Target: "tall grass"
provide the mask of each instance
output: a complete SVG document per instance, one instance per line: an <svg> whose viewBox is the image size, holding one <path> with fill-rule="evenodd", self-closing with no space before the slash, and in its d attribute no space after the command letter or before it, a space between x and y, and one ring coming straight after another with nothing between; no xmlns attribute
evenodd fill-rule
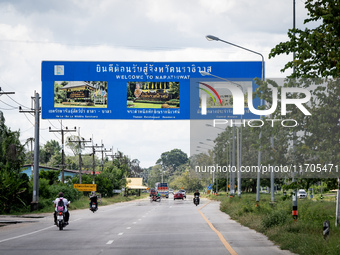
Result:
<svg viewBox="0 0 340 255"><path fill-rule="evenodd" d="M291 199L284 200L282 196L276 196L277 203L270 203L270 194L261 194L260 202L256 204L256 199L255 194L242 194L241 198L236 197L232 198L228 198L224 196L213 198L221 201L221 211L226 212L232 219L236 220L242 224L251 228L268 236L268 238L281 247L281 249L286 249L298 254L336 254L340 254L340 227L335 227L335 203L323 201L312 201L308 199L298 199L298 218L296 222L292 219L292 203ZM323 227L323 221L328 220L331 224L329 237L325 240L322 235Z"/></svg>

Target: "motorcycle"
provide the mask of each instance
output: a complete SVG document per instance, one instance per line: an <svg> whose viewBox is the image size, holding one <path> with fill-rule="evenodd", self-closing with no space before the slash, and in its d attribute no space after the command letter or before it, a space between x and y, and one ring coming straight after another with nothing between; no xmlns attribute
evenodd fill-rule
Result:
<svg viewBox="0 0 340 255"><path fill-rule="evenodd" d="M160 202L161 201L161 197L157 197L156 195L152 195L151 200L150 198L150 202L154 202L152 201L158 202L156 201Z"/></svg>
<svg viewBox="0 0 340 255"><path fill-rule="evenodd" d="M56 213L56 224L59 229L59 230L63 230L64 226L65 228L67 224L68 226L68 222L66 225L65 218L65 214L63 210L58 210L54 213ZM69 201L69 205L71 202L72 201Z"/></svg>
<svg viewBox="0 0 340 255"><path fill-rule="evenodd" d="M65 218L65 213L62 211L58 211L57 214L57 228L58 226L59 230L63 230L64 227L66 227Z"/></svg>
<svg viewBox="0 0 340 255"><path fill-rule="evenodd" d="M199 196L195 196L194 199L194 204L197 206L199 203Z"/></svg>
<svg viewBox="0 0 340 255"><path fill-rule="evenodd" d="M91 205L90 209L93 213L98 210L98 209L95 202L92 202Z"/></svg>

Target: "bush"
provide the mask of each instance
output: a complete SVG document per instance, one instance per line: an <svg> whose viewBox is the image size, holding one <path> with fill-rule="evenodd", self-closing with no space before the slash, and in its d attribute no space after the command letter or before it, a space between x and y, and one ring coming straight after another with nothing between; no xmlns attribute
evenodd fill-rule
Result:
<svg viewBox="0 0 340 255"><path fill-rule="evenodd" d="M48 208L52 208L52 202L58 197L59 193L59 192L63 192L65 198L69 200L69 201L73 200L78 200L81 195L81 194L78 190L73 188L73 187L61 184L59 184L49 185L49 181L45 179L39 179L39 210L48 211Z"/></svg>
<svg viewBox="0 0 340 255"><path fill-rule="evenodd" d="M285 210L273 210L271 213L267 214L267 217L264 217L262 221L262 224L265 229L268 229L275 226L280 226L286 223L288 216Z"/></svg>

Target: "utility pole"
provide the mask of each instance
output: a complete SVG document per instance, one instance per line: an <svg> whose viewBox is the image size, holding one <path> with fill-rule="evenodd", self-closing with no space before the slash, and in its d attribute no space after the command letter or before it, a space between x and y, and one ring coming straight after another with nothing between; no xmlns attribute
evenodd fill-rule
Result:
<svg viewBox="0 0 340 255"><path fill-rule="evenodd" d="M32 107L30 111L23 111L21 107L19 105L19 112L23 113L27 112L30 113L34 113L35 117L35 135L34 142L35 140L34 153L34 161L33 182L33 195L31 205L31 211L37 210L38 209L39 197L39 129L40 111L41 111L39 103L39 98L40 100L39 94L35 92L35 97L32 97L32 101L34 102L34 107L33 109Z"/></svg>
<svg viewBox="0 0 340 255"><path fill-rule="evenodd" d="M27 142L30 142L31 146L31 150L30 161L32 167L34 161L33 152L33 144L32 144L34 140L34 139L35 138L31 137L27 139Z"/></svg>
<svg viewBox="0 0 340 255"><path fill-rule="evenodd" d="M100 150L97 152L101 152L102 156L102 170L103 172L104 160L104 152L111 152L112 151L112 147L110 150L106 150L106 148L102 149L104 150ZM104 146L103 143L102 146Z"/></svg>
<svg viewBox="0 0 340 255"><path fill-rule="evenodd" d="M0 96L6 94L15 94L15 92L6 92L2 91L1 87L0 86Z"/></svg>
<svg viewBox="0 0 340 255"><path fill-rule="evenodd" d="M80 131L79 133L80 128L78 128L78 141L74 141L69 138L68 140L69 142L73 142L78 143L79 151L79 183L80 185L82 181L81 178L81 173L82 163L81 150L82 144L84 144L88 142L91 142L91 137L87 142L84 138L80 138Z"/></svg>
<svg viewBox="0 0 340 255"><path fill-rule="evenodd" d="M61 123L61 129L59 130L52 130L50 126L49 128L49 132L61 132L62 140L62 166L61 164L62 170L62 182L64 185L64 174L65 164L64 147L64 133L67 132L76 132L76 127L73 128L75 129L69 130L68 131L68 127L64 127L66 128L64 130L62 126L62 120Z"/></svg>
<svg viewBox="0 0 340 255"><path fill-rule="evenodd" d="M111 148L112 154L105 154L105 156L107 156L111 157L112 161L112 164L115 162L112 160L116 159L117 159L117 160L121 158L121 155L118 153L113 154L113 148ZM117 150L118 152L118 149Z"/></svg>
<svg viewBox="0 0 340 255"><path fill-rule="evenodd" d="M339 187L340 183L340 178L338 178L338 186L336 200L336 214L335 225L337 228L338 224L340 224L340 197L339 199L340 193Z"/></svg>
<svg viewBox="0 0 340 255"><path fill-rule="evenodd" d="M1 86L0 88L0 96L3 95L15 94L15 92L6 92L1 90Z"/></svg>
<svg viewBox="0 0 340 255"><path fill-rule="evenodd" d="M293 220L296 221L298 217L298 213L297 198L297 191L294 187L293 189L292 202L292 212ZM293 150L294 164L296 164L295 147L296 149L296 131L293 131ZM294 30L296 25L295 20L295 0L293 0L293 28ZM292 171L292 183L296 182L295 181L294 171L293 173ZM293 52L293 60L295 60L295 52ZM293 73L295 73L295 66L293 66ZM294 31L294 35L295 37L295 33Z"/></svg>
<svg viewBox="0 0 340 255"><path fill-rule="evenodd" d="M92 148L92 153L89 155L92 155L93 159L93 184L95 184L95 155L96 151L95 148L102 148L103 146L104 145L98 146L97 144L95 145L89 146L85 146L85 148Z"/></svg>

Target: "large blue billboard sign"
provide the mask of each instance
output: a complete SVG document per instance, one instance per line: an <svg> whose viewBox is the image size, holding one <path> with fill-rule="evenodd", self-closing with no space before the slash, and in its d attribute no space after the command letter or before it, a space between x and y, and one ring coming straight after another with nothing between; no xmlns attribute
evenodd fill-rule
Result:
<svg viewBox="0 0 340 255"><path fill-rule="evenodd" d="M60 61L42 61L42 118L47 119L153 119L157 120L186 119L222 119L239 118L250 119L259 118L247 109L247 92L255 90L254 78L261 78L262 68L262 62L82 62ZM260 102L260 99L254 99L252 104L256 109Z"/></svg>

